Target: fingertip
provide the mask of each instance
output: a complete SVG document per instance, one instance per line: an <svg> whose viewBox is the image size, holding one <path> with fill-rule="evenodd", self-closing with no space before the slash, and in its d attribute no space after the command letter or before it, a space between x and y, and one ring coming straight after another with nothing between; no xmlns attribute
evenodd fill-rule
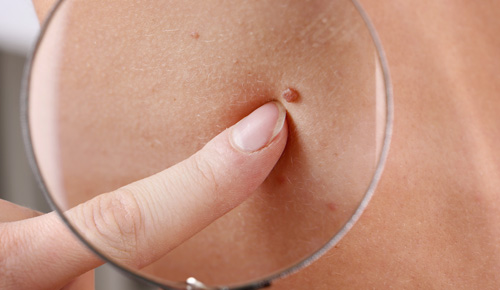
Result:
<svg viewBox="0 0 500 290"><path fill-rule="evenodd" d="M282 132L285 127L286 123L286 117L287 113L285 108L281 103L277 101L274 101L270 103L273 103L278 109L278 119L275 126L272 137L271 136L271 141L280 133Z"/></svg>
<svg viewBox="0 0 500 290"><path fill-rule="evenodd" d="M286 109L278 102L270 102L263 105L255 110L232 127L229 135L231 145L236 149L242 152L249 153L253 153L262 149L271 144L277 135L283 130L286 119Z"/></svg>

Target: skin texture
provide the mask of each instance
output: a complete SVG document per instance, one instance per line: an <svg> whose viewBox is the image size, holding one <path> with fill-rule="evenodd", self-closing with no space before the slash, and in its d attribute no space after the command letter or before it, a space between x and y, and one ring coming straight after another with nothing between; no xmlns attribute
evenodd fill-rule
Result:
<svg viewBox="0 0 500 290"><path fill-rule="evenodd" d="M286 289L298 284L315 285L314 289L330 289L331 285L341 289L393 288L398 289L497 289L500 282L499 269L500 263L499 246L500 232L499 167L500 121L498 117L500 102L498 98L500 58L498 49L499 39L492 36L500 30L499 22L494 16L500 7L496 1L483 2L480 6L464 1L452 3L439 2L385 3L363 1L379 32L387 54L394 83L395 105L395 125L391 151L383 177L373 200L359 222L334 250L302 272L278 283L278 289Z"/></svg>
<svg viewBox="0 0 500 290"><path fill-rule="evenodd" d="M248 201L154 264L141 270L177 282L193 276L206 283L230 284L258 277L290 265L323 245L351 216L370 180L375 163L375 66L369 36L352 5L340 2L323 1L307 7L298 4L256 2L243 7L238 3L214 1L187 7L180 1L160 1L137 9L134 2L115 2L77 3L62 7L67 14L58 14L38 52L32 80L31 101L34 142L41 167L58 202L64 208L70 208L97 195L150 175L176 163L197 151L220 130L235 122L255 107L270 100L279 100L286 106L290 127L290 141L280 161L263 184ZM300 89L304 97L298 102L288 105L280 96L290 83ZM290 19L274 17L285 7ZM198 40L191 37L193 29L199 32ZM51 117L54 121L43 119L43 115ZM225 16L213 18L213 13ZM46 113L56 108L53 114Z"/></svg>
<svg viewBox="0 0 500 290"><path fill-rule="evenodd" d="M333 249L318 261L295 275L277 282L272 289L303 289L305 284L310 289L363 289L372 288L421 289L497 289L500 283L500 199L498 192L500 185L500 154L498 150L500 142L500 100L497 96L500 88L500 56L498 50L500 42L496 35L500 29L496 14L500 10L499 3L494 1L425 2L403 3L361 1L373 21L384 45L390 66L394 85L395 105L395 125L391 151L386 168L377 192L364 215L348 235Z"/></svg>

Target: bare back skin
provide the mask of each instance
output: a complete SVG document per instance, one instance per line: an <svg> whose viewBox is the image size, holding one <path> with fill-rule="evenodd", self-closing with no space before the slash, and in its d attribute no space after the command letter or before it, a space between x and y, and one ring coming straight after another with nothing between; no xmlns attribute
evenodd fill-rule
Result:
<svg viewBox="0 0 500 290"><path fill-rule="evenodd" d="M304 270L276 283L272 289L361 289L374 288L494 289L500 286L500 100L500 39L499 2L438 2L428 1L411 3L362 1L380 36L387 55L394 85L395 109L395 124L391 150L384 174L373 200L360 220L349 234L323 257ZM273 50L273 38L263 34L252 51L240 51L236 45L229 48L211 44L211 50L197 53L208 54L223 50L230 54L235 61L230 63L212 63L213 75L207 79L209 71L190 75L189 66L180 61L169 65L174 72L170 77L185 76L176 86L164 87L158 75L149 75L135 81L151 83L151 92L120 91L120 102L129 102L136 94L147 95L152 99L137 104L137 111L128 112L131 131L143 134L120 135L120 141L127 146L138 146L137 155L117 158L110 168L122 167L118 178L106 184L92 184L92 179L67 181L104 191L161 170L166 162L148 163L131 170L123 162L139 163L143 160L167 160L172 163L189 155L221 129L216 126L216 121L229 124L262 103L280 96L290 85L297 86L300 95L296 102L284 104L293 120L290 148L285 153L285 158L273 172L259 194L284 191L283 175L298 180L317 193L332 187L314 183L304 172L314 172L328 155L316 149L337 142L345 132L339 132L337 136L321 133L330 131L332 127L316 117L338 104L321 102L333 89L316 81L318 76L333 77L333 72L322 66L323 59L311 57L312 61L285 66L266 60L265 51ZM175 101L175 106L164 106L180 114L190 114L192 98L182 98L186 95L209 95L217 97L202 100L208 108L203 119L214 122L183 123L176 131L178 138L173 143L155 142L157 136L162 136L165 119L143 117L144 109L161 107L161 91L169 90L169 105ZM232 14L236 18L273 18L280 9L245 2ZM304 26L318 18L329 1L289 3L304 21ZM346 111L341 120L353 123L364 107L356 102L350 103L343 100ZM148 270L153 273L176 271L175 265L160 261ZM303 173L290 170L287 162L300 152ZM186 35L185 42L202 41L206 37L201 28ZM187 7L177 7L169 12L181 22L188 21L183 12ZM254 207L248 207L246 222L260 224ZM338 59L353 60L356 56L350 50L338 50ZM124 57L132 60L140 53L148 54L140 48L145 43L137 43L135 53ZM87 135L97 143L113 136ZM165 12L151 9L149 17L164 17ZM91 107L106 111L120 103ZM180 260L188 258L192 252L177 251ZM134 25L123 20L109 18L117 25ZM258 62L247 63L237 60L247 58L251 54ZM126 74L111 77L117 82L127 80ZM201 136L199 144L185 143L193 137ZM104 87L111 73L104 70L102 82ZM241 31L235 34L235 44L243 40ZM214 228L222 234L230 229L231 223L227 223L228 228ZM294 46L289 46L285 55L294 55ZM186 60L197 56L181 54L177 57ZM83 163L85 158L71 156L71 160ZM111 149L103 141L102 155ZM235 106L230 112L224 108L229 102ZM282 240L268 240L278 248ZM252 237L246 237L241 243L253 243ZM38 8L40 18L45 13L41 4ZM301 74L296 73L296 66L305 67ZM80 195L69 198L75 200L88 199ZM201 252L210 245L200 243ZM284 253L274 252L277 260ZM147 23L137 23L138 27L147 27ZM74 108L73 113L81 113L80 108ZM344 83L344 89L355 85ZM266 204L254 203L257 208ZM130 121L141 117L141 122ZM86 164L91 169L97 164ZM361 76L366 72L354 71ZM299 220L305 217L290 217Z"/></svg>

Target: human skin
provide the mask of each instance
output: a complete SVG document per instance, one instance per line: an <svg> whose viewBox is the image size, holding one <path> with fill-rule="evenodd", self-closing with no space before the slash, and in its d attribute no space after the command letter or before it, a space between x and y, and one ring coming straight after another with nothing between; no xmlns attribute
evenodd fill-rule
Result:
<svg viewBox="0 0 500 290"><path fill-rule="evenodd" d="M349 2L319 2L307 8L299 5L288 6L285 10L290 19L274 17L282 10L282 3L256 3L241 8L239 4L202 2L191 8L178 1L160 1L136 9L133 2L110 2L105 5L88 2L63 6L51 24L37 53L31 78L30 107L34 145L41 169L58 204L66 210L98 194L109 191L155 173L190 156L214 135L260 104L275 99L281 101L287 109L290 126L290 138L282 158L265 182L249 200L158 262L141 270L177 282L193 276L208 284L229 284L257 278L299 261L324 244L352 214L364 193L375 167L375 52L369 35L355 9ZM280 97L289 85L301 91L301 99L289 104ZM54 122L38 119L37 114L44 114L58 106ZM43 141L58 145L53 155L38 144ZM60 171L60 181L51 177L56 171Z"/></svg>
<svg viewBox="0 0 500 290"><path fill-rule="evenodd" d="M395 124L391 150L383 176L376 193L366 212L347 236L333 249L309 267L292 276L277 282L272 289L321 289L342 288L351 289L382 288L493 289L499 286L500 242L500 202L498 194L500 183L500 154L497 149L500 143L500 100L497 96L500 88L500 71L499 39L494 37L500 28L496 15L500 8L497 2L454 2L379 3L364 1L362 3L371 17L384 45L391 70L395 99Z"/></svg>

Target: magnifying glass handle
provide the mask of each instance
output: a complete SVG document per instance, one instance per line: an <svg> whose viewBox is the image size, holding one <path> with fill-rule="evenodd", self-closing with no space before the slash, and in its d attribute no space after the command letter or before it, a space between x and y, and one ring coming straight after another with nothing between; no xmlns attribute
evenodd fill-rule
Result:
<svg viewBox="0 0 500 290"><path fill-rule="evenodd" d="M219 290L219 288L215 288L209 287L205 285L204 284L193 277L191 277L186 280L186 284L187 286L186 290Z"/></svg>

